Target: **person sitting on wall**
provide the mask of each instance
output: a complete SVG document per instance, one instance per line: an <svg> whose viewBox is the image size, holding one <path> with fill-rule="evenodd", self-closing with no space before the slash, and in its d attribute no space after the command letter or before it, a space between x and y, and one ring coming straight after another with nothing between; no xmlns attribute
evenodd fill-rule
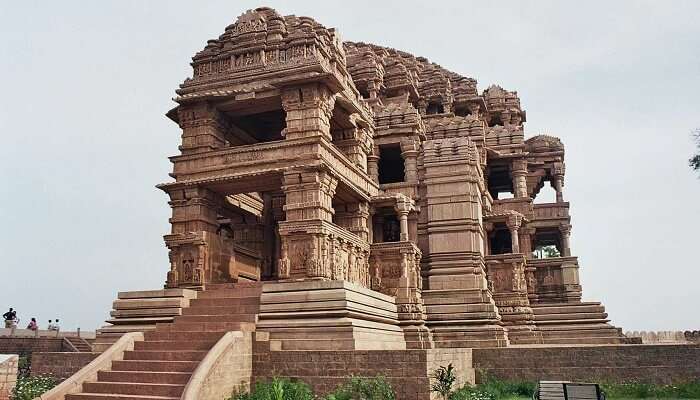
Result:
<svg viewBox="0 0 700 400"><path fill-rule="evenodd" d="M13 310L13 308L9 308L9 311L3 314L3 318L5 322L5 328L12 328L14 325L17 318L16 311Z"/></svg>
<svg viewBox="0 0 700 400"><path fill-rule="evenodd" d="M31 318L31 320L27 327L27 329L34 331L38 330L38 325L36 321L36 318Z"/></svg>
<svg viewBox="0 0 700 400"><path fill-rule="evenodd" d="M55 320L54 329L52 330L58 331L60 330L59 319L57 319Z"/></svg>
<svg viewBox="0 0 700 400"><path fill-rule="evenodd" d="M48 323L47 330L55 330L55 327L52 320L49 320Z"/></svg>

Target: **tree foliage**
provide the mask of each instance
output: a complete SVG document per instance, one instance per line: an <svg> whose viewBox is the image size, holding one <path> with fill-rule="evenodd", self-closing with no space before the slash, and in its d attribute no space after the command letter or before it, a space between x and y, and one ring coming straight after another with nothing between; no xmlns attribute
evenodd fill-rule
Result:
<svg viewBox="0 0 700 400"><path fill-rule="evenodd" d="M692 134L694 139L696 143L697 151L697 153L689 159L689 165L693 170L700 171L700 128L698 128Z"/></svg>
<svg viewBox="0 0 700 400"><path fill-rule="evenodd" d="M448 400L450 395L452 391L452 386L457 378L455 374L455 370L451 362L447 367L441 366L433 372L432 376L435 380L431 387L431 391L439 393L443 400Z"/></svg>

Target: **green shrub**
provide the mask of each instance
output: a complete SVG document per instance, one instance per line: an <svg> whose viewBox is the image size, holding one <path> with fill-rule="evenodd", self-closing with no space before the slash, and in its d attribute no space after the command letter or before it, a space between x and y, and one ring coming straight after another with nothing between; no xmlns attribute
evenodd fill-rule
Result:
<svg viewBox="0 0 700 400"><path fill-rule="evenodd" d="M621 384L601 384L601 387L607 397L612 399L619 398L635 399L636 398L660 398L691 399L700 399L700 381L695 382L681 383L669 385L662 385L636 382L632 382Z"/></svg>
<svg viewBox="0 0 700 400"><path fill-rule="evenodd" d="M18 358L18 377L28 377L31 372L31 354L21 353Z"/></svg>
<svg viewBox="0 0 700 400"><path fill-rule="evenodd" d="M449 396L449 400L496 400L496 396L489 392L477 388L475 387L465 386L460 388L454 392Z"/></svg>
<svg viewBox="0 0 700 400"><path fill-rule="evenodd" d="M17 380L15 387L12 392L11 400L31 400L43 394L57 385L57 380L50 376L20 376Z"/></svg>
<svg viewBox="0 0 700 400"><path fill-rule="evenodd" d="M314 396L309 386L305 383L301 381L294 381L283 378L274 378L270 381L257 383L251 393L239 394L234 395L229 399L234 400L313 400Z"/></svg>
<svg viewBox="0 0 700 400"><path fill-rule="evenodd" d="M454 370L453 366L450 362L447 367L441 366L434 371L431 377L435 379L435 383L431 384L431 391L435 392L440 394L443 400L448 400L449 396L452 391L452 384L457 380Z"/></svg>
<svg viewBox="0 0 700 400"><path fill-rule="evenodd" d="M333 392L326 397L326 400L395 400L395 394L389 382L388 383L384 377L378 376L374 378L351 377L348 381L339 387Z"/></svg>

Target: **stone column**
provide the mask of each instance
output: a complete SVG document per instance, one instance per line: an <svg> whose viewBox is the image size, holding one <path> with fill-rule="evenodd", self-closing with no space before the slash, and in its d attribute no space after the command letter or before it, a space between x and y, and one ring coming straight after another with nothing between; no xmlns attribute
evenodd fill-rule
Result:
<svg viewBox="0 0 700 400"><path fill-rule="evenodd" d="M320 135L330 141L332 141L330 130L330 122L335 102L335 97L325 85L318 83L312 83L297 87L292 87L284 88L281 93L282 101L282 105L286 113L286 127L283 132L286 139L293 139L302 138Z"/></svg>
<svg viewBox="0 0 700 400"><path fill-rule="evenodd" d="M413 139L409 140L402 140L400 144L404 161L405 180L406 182L417 183L417 160L418 154L417 143Z"/></svg>
<svg viewBox="0 0 700 400"><path fill-rule="evenodd" d="M483 238L484 248L484 255L491 255L490 242L490 237L492 230L493 232L494 227L493 223L487 222L485 222L483 226L484 234L483 233L484 240Z"/></svg>
<svg viewBox="0 0 700 400"><path fill-rule="evenodd" d="M526 175L527 177L527 161L523 159L519 160L514 160L512 164L512 174L514 193L514 197L519 198L523 198L528 197L527 188Z"/></svg>
<svg viewBox="0 0 700 400"><path fill-rule="evenodd" d="M511 253L520 253L520 249L519 236L518 231L521 225L522 217L518 215L509 215L506 220L506 224L510 232L511 238Z"/></svg>
<svg viewBox="0 0 700 400"><path fill-rule="evenodd" d="M399 219L400 225L400 241L407 241L409 236L408 233L408 215L410 211L410 204L403 201L399 201L395 206L395 210Z"/></svg>
<svg viewBox="0 0 700 400"><path fill-rule="evenodd" d="M556 192L556 202L559 203L564 201L563 196L564 177L565 171L565 166L563 162L554 163L552 172L553 180L552 184Z"/></svg>
<svg viewBox="0 0 700 400"><path fill-rule="evenodd" d="M331 278L330 263L328 262L329 250L328 236L324 233L324 227L332 224L333 216L332 200L337 184L337 179L324 170L292 170L284 173L282 189L285 195L285 203L284 208L286 220L280 223L280 234L282 243L281 254L279 262L279 277L296 279L310 277Z"/></svg>
<svg viewBox="0 0 700 400"><path fill-rule="evenodd" d="M375 147L374 153L367 156L367 173L370 178L376 183L378 183L378 166L379 160L378 151Z"/></svg>
<svg viewBox="0 0 700 400"><path fill-rule="evenodd" d="M532 253L534 249L532 247L532 237L535 233L535 228L525 228L521 230L522 235L519 235L522 243L522 251L525 255L526 259L532 259Z"/></svg>
<svg viewBox="0 0 700 400"><path fill-rule="evenodd" d="M570 237L571 225L567 224L563 224L558 228L560 229L562 241L561 242L562 245L561 254L562 257L571 257L570 242Z"/></svg>
<svg viewBox="0 0 700 400"><path fill-rule="evenodd" d="M227 121L224 115L219 112L216 108L205 102L194 104L179 106L177 110L179 125L182 130L182 144L180 147L182 154L191 154L204 152L223 147L226 145L226 135L228 128Z"/></svg>

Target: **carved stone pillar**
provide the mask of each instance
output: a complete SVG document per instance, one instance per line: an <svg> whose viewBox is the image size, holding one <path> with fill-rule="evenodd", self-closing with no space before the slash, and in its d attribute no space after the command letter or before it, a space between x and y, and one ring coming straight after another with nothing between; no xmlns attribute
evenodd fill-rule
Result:
<svg viewBox="0 0 700 400"><path fill-rule="evenodd" d="M520 253L519 235L518 231L521 225L522 217L518 215L509 215L506 220L506 224L510 232L511 238L511 253Z"/></svg>
<svg viewBox="0 0 700 400"><path fill-rule="evenodd" d="M280 233L282 244L281 254L279 262L279 278L293 278L318 277L331 278L332 274L331 267L329 260L330 254L331 240L326 232L325 226L334 226L332 222L333 216L332 200L338 180L326 171L320 170L301 170L284 172L282 189L285 194L285 203L284 208L286 220L280 223Z"/></svg>
<svg viewBox="0 0 700 400"><path fill-rule="evenodd" d="M553 169L552 173L553 177L553 181L552 183L554 188L556 192L556 202L559 203L564 201L563 196L564 177L565 171L565 166L563 162L555 163Z"/></svg>
<svg viewBox="0 0 700 400"><path fill-rule="evenodd" d="M292 139L308 137L319 135L325 137L328 141L332 141L330 130L330 122L335 101L335 97L325 85L317 83L313 83L297 87L290 87L282 89L282 105L286 113L286 127L283 132L287 139Z"/></svg>
<svg viewBox="0 0 700 400"><path fill-rule="evenodd" d="M413 140L402 140L401 143L402 156L404 160L405 180L406 182L417 183L418 180L417 175L417 162L418 152L417 143Z"/></svg>
<svg viewBox="0 0 700 400"><path fill-rule="evenodd" d="M375 148L372 154L367 156L367 174L374 182L378 183L378 164L379 162L378 149Z"/></svg>
<svg viewBox="0 0 700 400"><path fill-rule="evenodd" d="M527 175L527 160L514 160L512 164L512 171L514 194L515 198L521 198L528 197L526 177Z"/></svg>
<svg viewBox="0 0 700 400"><path fill-rule="evenodd" d="M567 224L562 224L559 228L561 233L562 241L562 247L561 252L563 257L571 257L570 243L570 239L571 225Z"/></svg>
<svg viewBox="0 0 700 400"><path fill-rule="evenodd" d="M534 250L532 247L532 238L536 231L534 228L525 228L520 230L520 240L522 244L522 251L525 255L526 259L532 259L533 255L532 254Z"/></svg>
<svg viewBox="0 0 700 400"><path fill-rule="evenodd" d="M217 109L205 102L189 105L182 105L177 109L179 125L183 131L182 134L182 143L180 147L182 154L191 154L204 152L223 147L226 145L226 134L228 127L225 116L220 113Z"/></svg>
<svg viewBox="0 0 700 400"><path fill-rule="evenodd" d="M169 257L171 268L167 278L167 287L199 287L211 282L230 282L238 278L235 276L232 240L218 233L219 225L217 219L218 212L222 204L221 196L210 190L198 187L175 189L169 192L171 200L172 214L170 221L172 229L170 234L164 236L165 242L169 250Z"/></svg>

